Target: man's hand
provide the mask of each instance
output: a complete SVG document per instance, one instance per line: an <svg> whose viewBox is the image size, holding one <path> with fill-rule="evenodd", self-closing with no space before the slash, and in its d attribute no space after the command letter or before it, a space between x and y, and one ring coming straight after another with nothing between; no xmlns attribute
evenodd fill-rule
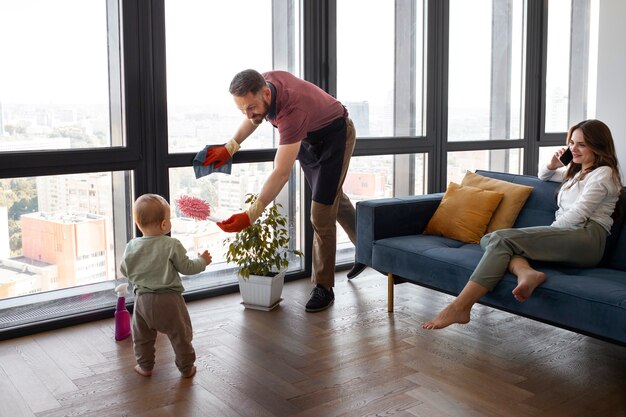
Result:
<svg viewBox="0 0 626 417"><path fill-rule="evenodd" d="M225 145L212 147L207 150L207 155L203 164L205 166L215 163L215 168L218 168L225 164L231 157L235 153L240 149L240 145L234 138L223 144Z"/></svg>
<svg viewBox="0 0 626 417"><path fill-rule="evenodd" d="M215 163L215 168L218 168L227 163L231 156L225 145L213 147L207 150L205 161L203 163L204 166L211 165L209 164Z"/></svg>
<svg viewBox="0 0 626 417"><path fill-rule="evenodd" d="M240 231L250 226L251 224L249 216L246 212L242 212L233 215L229 218L221 222L216 223L223 231L228 232L235 233Z"/></svg>

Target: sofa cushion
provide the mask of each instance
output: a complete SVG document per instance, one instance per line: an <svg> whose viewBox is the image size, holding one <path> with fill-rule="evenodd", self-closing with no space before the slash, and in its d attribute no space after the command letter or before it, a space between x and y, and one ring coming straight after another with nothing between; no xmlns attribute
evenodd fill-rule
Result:
<svg viewBox="0 0 626 417"><path fill-rule="evenodd" d="M518 228L536 226L549 225L554 221L557 208L556 197L560 183L551 181L543 181L535 176L511 174L479 170L476 173L483 176L502 180L514 183L533 187L531 194L518 216L513 227Z"/></svg>
<svg viewBox="0 0 626 417"><path fill-rule="evenodd" d="M521 210L532 191L534 187L516 184L510 182L492 178L485 177L478 174L467 171L462 181L461 185L466 186L472 186L491 191L499 192L503 194L502 200L496 209L487 227L487 233L506 228L511 228L515 222Z"/></svg>
<svg viewBox="0 0 626 417"><path fill-rule="evenodd" d="M374 244L372 254L372 264L376 270L386 273L390 271L394 274L412 281L417 281L423 285L442 290L451 293L457 294L467 282L469 277L475 268L483 252L478 244L468 244L441 236L423 235L401 236L377 240Z"/></svg>
<svg viewBox="0 0 626 417"><path fill-rule="evenodd" d="M469 186L464 186L451 182L439 206L428 223L423 233L429 235L439 235L469 243L478 243L484 234L492 215L502 200L503 193L491 191Z"/></svg>

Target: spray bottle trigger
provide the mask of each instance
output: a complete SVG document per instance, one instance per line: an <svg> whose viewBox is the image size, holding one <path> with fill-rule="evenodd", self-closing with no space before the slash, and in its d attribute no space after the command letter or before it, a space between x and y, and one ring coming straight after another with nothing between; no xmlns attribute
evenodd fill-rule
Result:
<svg viewBox="0 0 626 417"><path fill-rule="evenodd" d="M119 284L119 285L115 287L115 291L119 297L124 297L127 295L128 283L122 283L124 284Z"/></svg>

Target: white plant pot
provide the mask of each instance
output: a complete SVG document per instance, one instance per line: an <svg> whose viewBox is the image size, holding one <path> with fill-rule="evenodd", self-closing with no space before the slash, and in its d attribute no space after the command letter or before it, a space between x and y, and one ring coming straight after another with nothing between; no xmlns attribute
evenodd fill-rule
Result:
<svg viewBox="0 0 626 417"><path fill-rule="evenodd" d="M271 277L252 275L248 278L238 277L240 291L243 300L242 304L247 308L249 308L269 311L278 305L282 300L281 296L284 283L285 271L283 270L275 276Z"/></svg>

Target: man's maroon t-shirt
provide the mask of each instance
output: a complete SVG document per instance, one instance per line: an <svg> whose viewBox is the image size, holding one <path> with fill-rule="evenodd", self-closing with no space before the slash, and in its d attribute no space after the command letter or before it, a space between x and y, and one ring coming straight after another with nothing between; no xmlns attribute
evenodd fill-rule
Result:
<svg viewBox="0 0 626 417"><path fill-rule="evenodd" d="M279 134L279 145L296 143L306 138L308 134L327 126L339 117L346 116L346 110L340 102L317 86L307 81L298 78L286 71L271 71L262 74L265 79L275 87L276 93L274 118L267 117L268 121L277 127Z"/></svg>

